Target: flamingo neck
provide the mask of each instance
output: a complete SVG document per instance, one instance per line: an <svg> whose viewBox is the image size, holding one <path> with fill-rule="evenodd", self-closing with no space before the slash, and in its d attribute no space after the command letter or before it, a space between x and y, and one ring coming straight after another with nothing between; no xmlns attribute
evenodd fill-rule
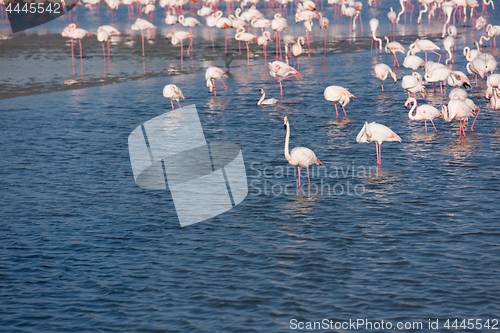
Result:
<svg viewBox="0 0 500 333"><path fill-rule="evenodd" d="M413 102L413 104L409 112L408 113L409 118L412 120L414 120L416 118L416 114L414 117L413 112L415 110L416 106L416 101L411 101L412 104Z"/></svg>
<svg viewBox="0 0 500 333"><path fill-rule="evenodd" d="M286 161L290 161L291 157L289 153L289 144L290 130L290 126L288 122L287 121L286 127L287 131L286 135L284 151L285 157L288 160Z"/></svg>

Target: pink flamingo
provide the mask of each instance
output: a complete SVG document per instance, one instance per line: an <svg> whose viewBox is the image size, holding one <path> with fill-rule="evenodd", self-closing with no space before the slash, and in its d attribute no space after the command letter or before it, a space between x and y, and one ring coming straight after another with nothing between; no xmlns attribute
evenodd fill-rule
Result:
<svg viewBox="0 0 500 333"><path fill-rule="evenodd" d="M383 81L386 80L390 74L393 79L395 84L397 83L397 79L396 75L391 69L388 65L381 63L382 64L377 64L374 68L375 76L380 80L382 89L382 92L384 92Z"/></svg>
<svg viewBox="0 0 500 333"><path fill-rule="evenodd" d="M228 79L228 76L224 71L217 67L211 67L207 68L205 76L207 81L206 82L207 88L208 86L211 93L213 88L214 92L214 98L216 98L216 88L220 88L226 90L228 89L224 82L222 80L223 77ZM220 80L224 86L225 87L215 86L215 81L213 80Z"/></svg>
<svg viewBox="0 0 500 333"><path fill-rule="evenodd" d="M282 85L281 81L287 78L289 78L301 75L297 70L283 62L279 61L275 61L272 63L268 63L269 71L270 75L273 77L279 77L280 89L281 97L283 97L282 90Z"/></svg>
<svg viewBox="0 0 500 333"><path fill-rule="evenodd" d="M134 24L131 27L132 30L139 30L141 31L142 45L142 52L143 50L142 56L145 56L144 47L144 36L143 31L146 30L155 30L156 28L156 26L149 22L143 19L138 18Z"/></svg>
<svg viewBox="0 0 500 333"><path fill-rule="evenodd" d="M377 161L377 165L381 167L381 144L384 142L401 142L401 138L393 131L388 127L384 125L375 122L369 123L365 122L363 127L358 134L355 140L359 143L365 143L374 142L376 143Z"/></svg>
<svg viewBox="0 0 500 333"><path fill-rule="evenodd" d="M356 98L353 94L349 92L346 88L338 86L330 86L326 88L324 92L324 96L325 100L330 101L334 101L335 105L336 115L336 119L338 119L338 112L336 103L339 102L341 105L343 109L345 116L346 117L347 117L345 109L345 106L350 102L350 98Z"/></svg>
<svg viewBox="0 0 500 333"><path fill-rule="evenodd" d="M173 100L176 100L179 106L180 109L182 107L181 106L179 102L180 99L185 99L185 97L180 89L176 85L172 84L169 84L164 87L163 92L163 96L171 101L172 109L173 111L174 109Z"/></svg>

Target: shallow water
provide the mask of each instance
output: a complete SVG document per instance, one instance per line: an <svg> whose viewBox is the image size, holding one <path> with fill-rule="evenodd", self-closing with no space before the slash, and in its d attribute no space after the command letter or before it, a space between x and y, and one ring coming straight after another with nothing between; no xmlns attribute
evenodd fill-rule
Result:
<svg viewBox="0 0 500 333"><path fill-rule="evenodd" d="M125 53L125 44L118 43L112 58L112 74L128 82L56 92L5 99L1 103L1 200L1 281L0 320L5 331L48 332L88 331L233 332L288 332L291 318L303 321L363 319L395 322L416 321L440 320L440 331L446 319L498 318L500 287L498 228L500 116L487 106L483 89L469 89L469 94L481 109L473 134L467 128L467 139L458 140L458 124L436 120L437 131L425 134L423 123L409 121L404 104L406 93L387 79L383 95L371 69L378 62L392 63L392 55L370 56L369 37L355 39L348 50L339 51L338 45L350 45L335 33L335 26L348 23L343 17L330 30L332 41L326 57L318 44L311 60L301 57L301 76L283 81L284 97L277 106L257 107L258 89L263 88L269 97L279 98L279 84L269 76L263 57L253 59L247 68L245 55L232 61L227 91L219 91L216 101L205 86L203 68L213 64L223 66L222 55L211 55L211 43L196 45L194 59L170 62L160 56L162 48L179 52L159 39L147 52L146 67L150 74L144 74L137 36L133 52ZM164 84L177 84L187 96L182 105L196 104L207 140L229 141L242 147L249 185L248 197L232 210L208 221L180 228L169 191L144 190L134 184L126 140L133 129L148 120L171 110L169 101L161 96ZM40 57L28 57L30 46L14 44L17 39L37 44L33 34L22 34L0 44L3 53L15 52L5 44L19 45L27 67L54 60L54 69L32 74L34 87L22 94L64 89L63 81L73 77L67 45L50 28L44 39L59 48ZM291 147L306 146L314 150L327 169L311 167L311 191L306 186L297 194L295 168L289 167L283 155L283 116L288 114L291 125ZM404 142L382 145L382 168L378 171L373 144L356 144L355 137L365 121L376 121L392 128ZM348 118L335 119L334 106L322 97L326 85L344 85L357 97L346 106ZM92 58L83 58L90 86L102 73L100 47L96 41ZM415 25L397 39L407 45L429 28ZM478 36L468 26L457 40L457 50L471 44ZM375 10L364 9L365 35L371 14L385 20L387 3ZM21 72L1 88L7 92L15 85L24 85L29 75ZM448 99L430 91L428 99L418 101L440 106ZM464 71L465 59L456 52L454 68ZM402 67L396 70L399 79L409 71ZM216 46L220 51L224 44L219 35Z"/></svg>

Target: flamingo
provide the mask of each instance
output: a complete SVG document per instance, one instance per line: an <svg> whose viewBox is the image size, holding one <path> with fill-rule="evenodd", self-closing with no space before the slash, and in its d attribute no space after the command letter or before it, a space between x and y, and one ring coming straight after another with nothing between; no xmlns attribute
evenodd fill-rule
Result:
<svg viewBox="0 0 500 333"><path fill-rule="evenodd" d="M463 72L459 71L452 71L448 77L447 80L448 85L449 85L453 87L458 87L471 88L471 85L469 80L465 74Z"/></svg>
<svg viewBox="0 0 500 333"><path fill-rule="evenodd" d="M395 12L391 6L390 9L390 10L387 15L388 18L390 23L390 33L395 34L395 25L397 17L397 16Z"/></svg>
<svg viewBox="0 0 500 333"><path fill-rule="evenodd" d="M189 57L189 50L192 49L193 38L192 34L186 31L175 31L177 32L167 34L165 39L171 38L171 42L174 46L178 44L180 41L181 45L181 63L183 60L183 40L187 39L191 40L187 50L187 54Z"/></svg>
<svg viewBox="0 0 500 333"><path fill-rule="evenodd" d="M329 20L325 17L323 17L322 13L318 13L317 15L320 29L322 29L322 33L324 42L325 49L326 48L327 38L328 29L329 25Z"/></svg>
<svg viewBox="0 0 500 333"><path fill-rule="evenodd" d="M227 53L227 30L228 28L232 28L232 21L228 18L226 18L222 17L223 13L223 12L219 10L219 11L216 12L215 17L215 26L220 29L224 29L225 33L225 53Z"/></svg>
<svg viewBox="0 0 500 333"><path fill-rule="evenodd" d="M494 9L494 4L493 0L484 0L482 1L483 5L483 13L487 13L487 6L491 4L492 6L493 11Z"/></svg>
<svg viewBox="0 0 500 333"><path fill-rule="evenodd" d="M291 166L298 166L298 172L299 188L301 187L300 176L300 167L307 167L308 181L310 187L309 165L323 165L323 163L318 159L316 155L311 149L304 147L295 147L289 154L289 148L290 126L288 116L284 116L284 125L286 129L286 135L284 153L285 157Z"/></svg>
<svg viewBox="0 0 500 333"><path fill-rule="evenodd" d="M467 98L466 97L465 102L469 107L472 111L473 112L477 110L477 113L475 117L472 125L471 126L471 131L474 131L474 125L477 118L481 110L480 109L471 99Z"/></svg>
<svg viewBox="0 0 500 333"><path fill-rule="evenodd" d="M271 20L265 19L266 18L262 18L258 19L255 19L250 22L253 27L261 29L262 34L263 33L265 28L266 29L269 28L271 25Z"/></svg>
<svg viewBox="0 0 500 333"><path fill-rule="evenodd" d="M264 31L262 35L257 38L257 43L259 46L263 46L263 52L266 59L267 57L267 49L266 51L267 45L268 43L271 38L270 39L270 34L268 31Z"/></svg>
<svg viewBox="0 0 500 333"><path fill-rule="evenodd" d="M212 92L212 88L214 91L214 98L216 98L216 88L220 88L226 90L228 89L224 82L222 80L223 77L228 79L228 76L224 71L217 67L208 67L206 71L205 77L207 81L206 82L207 87L209 87L209 92ZM225 87L215 86L215 80L220 80L224 86Z"/></svg>
<svg viewBox="0 0 500 333"><path fill-rule="evenodd" d="M455 88L451 90L449 94L449 98L450 100L455 99L459 99L464 101L466 100L468 95L466 91L462 89L458 88Z"/></svg>
<svg viewBox="0 0 500 333"><path fill-rule="evenodd" d="M443 96L442 85L443 87L443 82L447 80L448 77L452 71L450 68L446 67L440 67L433 70L431 71L433 72L427 73L425 75L426 83L429 82L435 83L436 82L440 82L441 96Z"/></svg>
<svg viewBox="0 0 500 333"><path fill-rule="evenodd" d="M419 68L424 66L424 60L418 56L409 54L411 52L409 51L407 56L406 57L403 62L403 67L407 68L412 69L412 72L415 71Z"/></svg>
<svg viewBox="0 0 500 333"><path fill-rule="evenodd" d="M401 138L393 131L388 127L384 125L374 122L370 123L366 122L363 127L356 137L356 142L361 143L376 142L377 161L377 165L381 166L381 144L384 142L401 142Z"/></svg>
<svg viewBox="0 0 500 333"><path fill-rule="evenodd" d="M99 27L103 29L102 30L106 31L110 36L114 36L121 35L121 32L117 29L113 27L110 25L104 25Z"/></svg>
<svg viewBox="0 0 500 333"><path fill-rule="evenodd" d="M97 36L97 40L102 43L103 53L103 61L106 61L105 55L105 51L104 42L108 42L108 58L110 54L109 51L109 40L110 36L109 33L105 31L102 27L99 27L98 30Z"/></svg>
<svg viewBox="0 0 500 333"><path fill-rule="evenodd" d="M486 28L486 32L488 36L481 36L479 43L482 47L483 45L483 39L485 40L489 40L490 42L490 48L492 48L491 38L495 39L494 40L494 48L496 51L496 38L499 34L500 36L500 26L497 25L493 26L492 24L488 24Z"/></svg>
<svg viewBox="0 0 500 333"><path fill-rule="evenodd" d="M445 62L447 65L450 61L454 62L453 59L453 53L452 49L455 45L455 38L451 36L447 36L443 41L443 44L444 48L447 53L447 58Z"/></svg>
<svg viewBox="0 0 500 333"><path fill-rule="evenodd" d="M336 113L336 119L338 119L338 112L336 103L339 102L341 105L343 109L346 118L347 116L345 109L345 106L350 102L350 98L357 98L345 88L340 86L330 86L326 88L324 92L324 96L325 100L330 101L334 101Z"/></svg>
<svg viewBox="0 0 500 333"><path fill-rule="evenodd" d="M283 97L282 90L282 85L281 81L287 78L289 78L301 75L297 70L283 62L279 61L275 61L271 63L268 63L269 71L270 75L273 77L279 77L280 89L281 97Z"/></svg>
<svg viewBox="0 0 500 333"><path fill-rule="evenodd" d="M486 71L486 65L484 59L477 57L471 62L467 63L466 68L469 74L473 74L475 76L476 86L477 88L477 78L478 74L483 79Z"/></svg>
<svg viewBox="0 0 500 333"><path fill-rule="evenodd" d="M398 42L392 41L394 42L390 42L388 37L386 36L385 35L386 43L385 49L386 53L392 53L394 56L394 62L393 66L394 68L397 62L398 67L399 69L399 63L397 59L396 53L401 52L399 53L404 53L405 51L404 47Z"/></svg>
<svg viewBox="0 0 500 333"><path fill-rule="evenodd" d="M376 35L377 28L378 30L379 23L378 19L374 18L372 18L369 22L369 26L372 34L371 49L373 49L373 43L374 41L379 43L380 55L382 52L382 41L379 37L378 39Z"/></svg>
<svg viewBox="0 0 500 333"><path fill-rule="evenodd" d="M427 61L427 52L429 51L434 53L438 55L439 57L438 62L440 62L441 56L440 54L435 51L436 50L440 50L440 49L436 44L429 40L425 39L416 39L414 43L410 45L409 49L413 49L412 54L415 54L416 52L423 51L425 52L425 61Z"/></svg>
<svg viewBox="0 0 500 333"><path fill-rule="evenodd" d="M446 122L450 122L454 119L460 120L460 139L463 131L464 137L466 137L465 131L462 124L462 120L473 116L474 112L471 109L467 103L459 99L450 100L447 106L445 105L442 106L442 116Z"/></svg>
<svg viewBox="0 0 500 333"><path fill-rule="evenodd" d="M416 72L415 72L411 74L413 75L407 75L402 78L402 88L408 92L408 97L410 97L410 94L413 93L416 100L416 93L420 93L426 95L428 95L427 94L423 85L422 84L422 78L420 74Z"/></svg>
<svg viewBox="0 0 500 333"><path fill-rule="evenodd" d="M496 90L493 94L490 99L490 105L493 111L494 110L499 110L500 108L500 91Z"/></svg>
<svg viewBox="0 0 500 333"><path fill-rule="evenodd" d="M405 24L406 22L406 13L405 4L408 3L412 6L412 9L410 15L410 21L411 23L413 12L414 6L411 2L410 0L399 0L401 6L401 10L398 14L398 15L396 19L396 23L399 23L400 17L404 12L405 14Z"/></svg>
<svg viewBox="0 0 500 333"><path fill-rule="evenodd" d="M444 38L446 34L446 27L449 25L451 18L453 10L456 8L456 4L452 2L445 2L441 5L441 9L446 15L446 20L444 24L442 34L442 38Z"/></svg>
<svg viewBox="0 0 500 333"><path fill-rule="evenodd" d="M176 100L179 106L180 109L182 107L181 106L179 102L179 99L185 99L185 97L180 89L180 88L173 84L169 84L164 87L163 92L163 96L171 101L172 110L174 110L173 100Z"/></svg>
<svg viewBox="0 0 500 333"><path fill-rule="evenodd" d="M171 14L169 10L166 15L165 22L167 25L171 25L172 29L172 34L173 32L173 26L178 23L178 18L175 14L175 12L172 13Z"/></svg>
<svg viewBox="0 0 500 333"><path fill-rule="evenodd" d="M477 18L475 24L475 30L477 31L481 30L485 28L487 24L487 19L485 17L481 16Z"/></svg>
<svg viewBox="0 0 500 333"><path fill-rule="evenodd" d="M135 22L131 27L132 30L139 30L141 31L142 45L142 52L143 50L142 56L145 56L144 47L144 36L143 31L146 30L155 30L156 28L156 26L149 22L143 19L138 18Z"/></svg>
<svg viewBox="0 0 500 333"><path fill-rule="evenodd" d="M341 10L341 14L344 16L351 18L351 21L350 26L352 31L355 31L355 27L356 27L355 21L358 15L358 11L353 7L346 7L345 3L342 3Z"/></svg>
<svg viewBox="0 0 500 333"><path fill-rule="evenodd" d="M273 37L276 43L276 57L278 60L278 47L280 55L279 58L281 58L281 47L280 43L281 39L280 32L285 31L289 28L288 27L286 19L282 18L282 16L279 12L274 15L274 19L271 22L271 27L275 32L274 37Z"/></svg>
<svg viewBox="0 0 500 333"><path fill-rule="evenodd" d="M257 104L258 105L273 105L279 102L278 101L278 100L274 98L266 99L265 98L265 93L263 89L259 89L259 93L263 95L261 97Z"/></svg>
<svg viewBox="0 0 500 333"><path fill-rule="evenodd" d="M297 58L297 66L299 70L300 68L300 62L299 57L302 53L303 50L301 45L304 45L305 41L303 36L300 36L294 45L292 45L291 50L292 55Z"/></svg>
<svg viewBox="0 0 500 333"><path fill-rule="evenodd" d="M475 45L477 46L477 50L472 49L472 51L469 46L464 47L463 52L463 54L467 61L471 62L473 59L481 55L482 54L480 51L479 44L476 40Z"/></svg>
<svg viewBox="0 0 500 333"><path fill-rule="evenodd" d="M491 74L487 79L487 88L486 92L485 97L488 98L496 92L494 91L498 91L498 88L500 84L500 74Z"/></svg>
<svg viewBox="0 0 500 333"><path fill-rule="evenodd" d="M425 132L427 132L427 120L430 120L435 130L437 130L433 122L434 119L440 116L440 111L434 107L430 105L426 104L417 107L417 103L415 98L409 97L405 103L405 107L407 107L413 103L413 105L410 109L408 113L408 117L412 120L424 120L425 128ZM413 115L414 110L416 115ZM416 112L415 109L416 107Z"/></svg>
<svg viewBox="0 0 500 333"><path fill-rule="evenodd" d="M72 61L74 61L73 43L73 39L78 39L80 48L80 55L81 63L83 66L82 49L81 40L86 36L91 36L93 35L89 32L85 30L80 28L76 28L76 24L72 23L65 28L62 33L62 36L71 38L72 48Z"/></svg>
<svg viewBox="0 0 500 333"><path fill-rule="evenodd" d="M204 5L197 11L197 15L205 18L213 13L213 9Z"/></svg>
<svg viewBox="0 0 500 333"><path fill-rule="evenodd" d="M382 93L384 90L383 83L384 79L385 81L390 74L393 79L394 79L394 84L396 84L397 80L396 74L392 71L388 65L381 63L382 64L377 64L374 68L375 76L380 80L382 89Z"/></svg>
<svg viewBox="0 0 500 333"><path fill-rule="evenodd" d="M256 40L258 37L255 35L250 33L246 33L244 28L243 27L239 27L237 30L235 37L235 39L239 41L243 41L246 43L247 53L247 57L248 67L249 65L249 44L252 40Z"/></svg>
<svg viewBox="0 0 500 333"><path fill-rule="evenodd" d="M192 27L199 26L203 26L196 18L192 17L184 17L184 15L179 15L178 19L179 23L186 27L189 27L190 31L191 35L192 33Z"/></svg>

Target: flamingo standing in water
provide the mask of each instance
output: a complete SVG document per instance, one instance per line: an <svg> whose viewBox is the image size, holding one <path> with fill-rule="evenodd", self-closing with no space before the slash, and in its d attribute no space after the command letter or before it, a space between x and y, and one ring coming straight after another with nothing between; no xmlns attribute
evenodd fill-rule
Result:
<svg viewBox="0 0 500 333"><path fill-rule="evenodd" d="M338 119L338 112L336 103L339 102L341 105L343 109L345 116L346 117L347 117L345 109L345 106L350 102L350 98L356 98L353 94L349 92L346 88L338 86L330 86L326 88L324 92L324 96L325 100L330 101L334 101L336 113L336 119Z"/></svg>
<svg viewBox="0 0 500 333"><path fill-rule="evenodd" d="M203 26L196 18L190 17L184 17L184 15L180 15L178 18L179 23L186 27L189 27L190 31L191 35L192 33L192 27L199 26Z"/></svg>
<svg viewBox="0 0 500 333"><path fill-rule="evenodd" d="M378 30L379 23L378 19L374 18L373 18L369 21L369 25L371 32L372 36L371 45L371 51L373 48L373 43L378 41L379 45L380 54L382 54L382 41L379 37L378 39L376 35L377 28ZM376 43L375 46L376 48Z"/></svg>
<svg viewBox="0 0 500 333"><path fill-rule="evenodd" d="M298 167L298 172L299 188L301 187L300 176L300 167L307 167L308 181L310 187L309 165L323 165L323 163L319 160L315 154L311 149L304 147L295 147L289 154L289 148L290 126L288 116L284 116L284 125L286 129L286 135L284 151L285 158L286 158L290 165Z"/></svg>
<svg viewBox="0 0 500 333"><path fill-rule="evenodd" d="M405 16L405 25L406 23L406 11L405 7L406 3L409 3L411 5L410 22L412 21L412 18L414 6L411 2L410 0L399 0L401 6L401 10L398 14L396 19L396 23L399 23L400 17L404 12Z"/></svg>
<svg viewBox="0 0 500 333"><path fill-rule="evenodd" d="M411 55L409 51L406 57L403 62L403 67L407 68L412 69L412 73L418 69L419 68L424 66L424 60L419 57L415 55Z"/></svg>
<svg viewBox="0 0 500 333"><path fill-rule="evenodd" d="M390 10L387 15L388 18L390 23L390 34L392 33L393 36L395 36L395 27L397 16L392 7L390 7Z"/></svg>
<svg viewBox="0 0 500 333"><path fill-rule="evenodd" d="M257 43L259 46L263 46L263 52L266 60L267 56L267 45L269 41L270 39L271 41L270 34L268 31L264 31L262 35L257 38Z"/></svg>
<svg viewBox="0 0 500 333"><path fill-rule="evenodd" d="M420 51L424 51L425 53L425 61L427 61L427 52L429 51L434 53L438 55L439 56L438 63L440 62L441 56L440 54L435 51L436 50L440 50L440 49L436 44L429 40L425 39L416 39L414 43L412 43L409 47L410 50L412 50L412 54L414 54Z"/></svg>
<svg viewBox="0 0 500 333"><path fill-rule="evenodd" d="M180 41L181 45L181 63L183 60L183 40L187 39L191 40L187 50L187 54L189 57L189 50L192 49L193 38L193 34L186 32L188 31L175 31L177 32L167 34L165 39L171 38L171 42L174 46L178 44Z"/></svg>
<svg viewBox="0 0 500 333"><path fill-rule="evenodd" d="M395 142L393 141L401 142L401 138L393 131L388 127L384 125L375 122L369 123L365 122L363 127L356 137L356 141L359 143L365 143L374 142L376 143L377 161L377 165L381 166L381 144L384 142Z"/></svg>
<svg viewBox="0 0 500 333"><path fill-rule="evenodd" d="M427 104L422 105L417 108L417 102L415 98L409 97L405 103L405 107L407 107L413 103L413 105L410 109L408 113L408 117L412 120L425 120L425 132L427 132L427 120L430 120L435 130L437 130L433 122L434 119L439 117L441 113L439 110L432 106ZM414 110L416 115L413 115ZM416 112L415 109L416 107Z"/></svg>
<svg viewBox="0 0 500 333"><path fill-rule="evenodd" d="M145 56L144 47L144 30L155 30L156 26L146 20L138 18L134 24L131 27L132 30L139 30L141 31L142 45L142 52L143 50L142 56Z"/></svg>
<svg viewBox="0 0 500 333"><path fill-rule="evenodd" d="M318 13L317 15L320 29L322 29L323 40L324 42L324 46L326 49L327 37L328 30L329 24L329 20L325 17L323 17L322 13Z"/></svg>
<svg viewBox="0 0 500 333"><path fill-rule="evenodd" d="M225 53L227 53L227 29L232 28L232 21L228 18L222 17L223 13L223 12L219 10L219 11L216 12L215 17L215 26L220 29L223 29L225 32Z"/></svg>
<svg viewBox="0 0 500 333"><path fill-rule="evenodd" d="M243 41L246 43L247 53L247 63L249 67L249 44L252 40L256 40L258 38L256 35L249 33L245 32L245 28L243 27L239 27L236 32L235 39L239 41Z"/></svg>
<svg viewBox="0 0 500 333"><path fill-rule="evenodd" d="M398 42L392 41L394 42L390 42L388 37L386 35L385 37L386 41L386 45L385 47L386 53L392 53L394 56L394 62L393 66L394 68L397 62L398 67L399 69L399 63L397 59L396 53L401 52L399 53L404 53L405 51L404 47Z"/></svg>
<svg viewBox="0 0 500 333"><path fill-rule="evenodd" d="M281 60L281 47L280 43L281 41L281 35L280 37L281 32L285 31L288 29L287 20L283 18L281 14L277 12L274 16L274 18L271 22L271 27L275 32L274 37L273 37L276 43L276 59L280 58ZM278 47L279 49L279 57L278 54Z"/></svg>
<svg viewBox="0 0 500 333"><path fill-rule="evenodd" d="M462 136L462 132L465 138L466 136L465 131L462 124L462 120L473 116L474 112L467 103L459 99L450 100L447 106L445 105L442 106L442 116L446 122L450 122L454 119L460 120L460 135L459 140Z"/></svg>
<svg viewBox="0 0 500 333"><path fill-rule="evenodd" d="M280 85L280 91L281 97L283 97L282 90L282 85L281 81L287 78L289 78L301 75L297 70L283 62L279 61L275 61L271 63L268 63L269 71L270 75L273 77L279 77L278 83L279 81Z"/></svg>
<svg viewBox="0 0 500 333"><path fill-rule="evenodd" d="M304 37L302 36L300 36L297 40L295 44L291 46L291 54L295 57L297 58L297 66L299 70L300 68L300 60L299 56L301 55L303 50L301 45L304 45L305 41Z"/></svg>
<svg viewBox="0 0 500 333"><path fill-rule="evenodd" d="M72 52L72 60L73 64L74 62L73 39L78 39L80 48L80 55L81 63L83 66L82 49L81 40L86 36L91 36L93 35L89 32L85 30L80 28L76 28L76 24L72 23L65 28L62 33L62 36L71 38Z"/></svg>
<svg viewBox="0 0 500 333"><path fill-rule="evenodd" d="M172 109L173 111L174 109L173 100L176 100L179 106L180 109L182 107L181 106L179 102L179 99L185 99L185 97L180 89L176 85L172 84L169 84L164 87L163 92L163 96L171 101Z"/></svg>
<svg viewBox="0 0 500 333"><path fill-rule="evenodd" d="M395 84L397 83L397 79L396 74L392 71L388 65L381 63L382 64L377 64L374 68L375 76L380 80L382 89L382 93L384 90L383 83L384 79L385 81L390 74L393 79Z"/></svg>
<svg viewBox="0 0 500 333"><path fill-rule="evenodd" d="M102 29L102 27L100 27L98 28L97 37L98 41L102 43L103 55L103 61L106 61L105 54L105 50L104 43L107 42L108 42L108 57L110 56L109 47L109 41L110 37L109 33Z"/></svg>
<svg viewBox="0 0 500 333"><path fill-rule="evenodd" d="M413 75L407 75L403 77L402 82L402 88L408 92L408 97L410 97L410 94L413 93L416 100L416 93L420 93L426 95L428 95L427 94L424 87L422 83L422 78L420 74L416 72L415 72L411 74Z"/></svg>
<svg viewBox="0 0 500 333"><path fill-rule="evenodd" d="M206 82L207 87L209 87L209 92L212 92L212 88L214 91L214 98L216 98L216 88L220 88L226 90L228 89L224 82L222 80L223 77L228 79L228 76L224 71L217 67L210 67L206 69L206 74L205 76L207 81ZM225 87L215 86L215 80L220 80L224 86Z"/></svg>

